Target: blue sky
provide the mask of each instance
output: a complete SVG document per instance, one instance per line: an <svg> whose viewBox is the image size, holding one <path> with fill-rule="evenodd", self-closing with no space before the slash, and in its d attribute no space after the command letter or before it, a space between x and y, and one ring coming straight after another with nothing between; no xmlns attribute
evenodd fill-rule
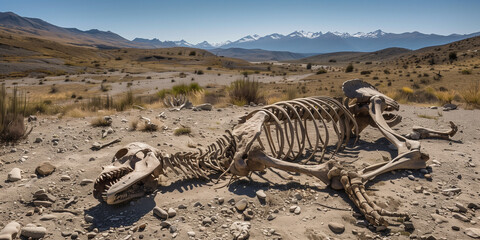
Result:
<svg viewBox="0 0 480 240"><path fill-rule="evenodd" d="M415 0L335 1L296 0L292 1L276 0L245 0L239 1L201 0L173 0L169 1L153 0L83 0L79 1L61 0L0 0L0 12L11 11L23 16L39 18L56 25L64 27L74 27L84 30L92 29L109 30L131 40L136 37L149 38L157 38L161 40L177 40L184 39L192 43L197 43L204 40L215 43L230 40L235 40L250 34L266 35L272 33L288 34L296 30L319 32L336 31L354 33L359 31L368 32L380 29L386 32L398 33L416 31L446 35L454 33L464 34L480 31L480 1L474 0L465 1L423 0Z"/></svg>

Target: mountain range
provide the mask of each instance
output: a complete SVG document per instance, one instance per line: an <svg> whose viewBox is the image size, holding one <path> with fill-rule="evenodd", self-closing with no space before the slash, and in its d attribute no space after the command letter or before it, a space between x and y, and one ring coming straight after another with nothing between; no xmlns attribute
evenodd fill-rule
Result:
<svg viewBox="0 0 480 240"><path fill-rule="evenodd" d="M286 35L275 33L264 36L254 35L249 35L234 41L227 41L215 44L204 41L197 44L192 44L184 40L176 41L162 41L156 38L152 39L136 38L131 41L109 31L102 31L95 29L84 31L74 28L63 28L36 18L23 17L11 12L0 12L0 30L54 40L73 45L87 46L99 48L153 48L176 47L189 47L209 50L220 55L230 56L234 53L238 53L242 49L255 49L255 51L250 51L248 55L261 52L258 50L275 51L281 57L271 56L265 60L282 60L293 57L292 59L304 57L316 53L325 53L347 51L371 52L393 47L404 48L413 50L429 46L440 45L476 36L480 36L480 32L468 34L453 34L449 35L427 34L418 32L394 33L388 33L381 30L366 33L360 32L353 34L337 32L314 32L296 31ZM231 48L234 50L224 51ZM259 57L254 60L261 60Z"/></svg>

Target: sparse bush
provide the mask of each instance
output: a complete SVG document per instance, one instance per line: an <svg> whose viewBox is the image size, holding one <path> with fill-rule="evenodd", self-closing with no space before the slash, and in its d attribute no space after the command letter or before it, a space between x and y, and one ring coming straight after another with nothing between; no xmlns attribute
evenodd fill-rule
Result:
<svg viewBox="0 0 480 240"><path fill-rule="evenodd" d="M346 68L345 71L346 73L353 72L354 68L353 64L350 63Z"/></svg>
<svg viewBox="0 0 480 240"><path fill-rule="evenodd" d="M330 59L329 62L336 63L334 62L338 62L334 59Z"/></svg>
<svg viewBox="0 0 480 240"><path fill-rule="evenodd" d="M110 84L106 84L102 83L101 82L100 89L102 92L106 92L110 90L111 90L112 86Z"/></svg>
<svg viewBox="0 0 480 240"><path fill-rule="evenodd" d="M139 123L138 119L133 119L135 120L130 121L129 130L131 131L135 131L138 127L138 123Z"/></svg>
<svg viewBox="0 0 480 240"><path fill-rule="evenodd" d="M195 72L197 73L195 74L199 75L203 75L204 74L203 70L199 70Z"/></svg>
<svg viewBox="0 0 480 240"><path fill-rule="evenodd" d="M49 93L52 94L60 92L59 91L58 87L55 85L57 84L53 84L50 89Z"/></svg>
<svg viewBox="0 0 480 240"><path fill-rule="evenodd" d="M469 69L465 69L461 71L461 74L465 75L469 75L473 72Z"/></svg>
<svg viewBox="0 0 480 240"><path fill-rule="evenodd" d="M294 88L288 88L286 91L286 97L287 99L285 100L289 100L297 98L297 90Z"/></svg>
<svg viewBox="0 0 480 240"><path fill-rule="evenodd" d="M414 90L408 87L402 87L401 92L408 95L409 94L413 94L414 92Z"/></svg>
<svg viewBox="0 0 480 240"><path fill-rule="evenodd" d="M309 70L312 68L312 64L310 63L309 62L306 66L306 69Z"/></svg>
<svg viewBox="0 0 480 240"><path fill-rule="evenodd" d="M189 127L182 127L178 128L174 130L174 134L175 136L186 135L190 135L191 133L191 128Z"/></svg>
<svg viewBox="0 0 480 240"><path fill-rule="evenodd" d="M366 71L361 71L360 74L363 75L371 74L371 71L368 71L364 70Z"/></svg>
<svg viewBox="0 0 480 240"><path fill-rule="evenodd" d="M244 79L240 79L235 81L231 83L229 91L231 102L237 105L243 105L247 104L251 102L257 103L261 101L260 90L260 86L258 82L259 81L251 80L248 78Z"/></svg>
<svg viewBox="0 0 480 240"><path fill-rule="evenodd" d="M328 73L326 72L328 71L323 68L319 69L316 73L317 75L322 74Z"/></svg>
<svg viewBox="0 0 480 240"><path fill-rule="evenodd" d="M457 60L457 56L456 52L450 52L449 54L449 58L450 62L452 62L456 60Z"/></svg>
<svg viewBox="0 0 480 240"><path fill-rule="evenodd" d="M9 98L7 98L7 93L4 85L2 83L2 87L0 89L0 142L15 142L19 140L24 139L32 131L32 127L30 130L25 126L24 121L26 106L27 102L26 99L26 95L21 96L21 94L15 86L13 91L13 95Z"/></svg>
<svg viewBox="0 0 480 240"><path fill-rule="evenodd" d="M383 72L385 73L383 74L390 74L390 71L387 69L386 68Z"/></svg>
<svg viewBox="0 0 480 240"><path fill-rule="evenodd" d="M196 56L196 51L191 51L189 54L189 56Z"/></svg>
<svg viewBox="0 0 480 240"><path fill-rule="evenodd" d="M106 127L111 126L112 122L107 118L103 117L96 117L91 121L91 125L94 127Z"/></svg>

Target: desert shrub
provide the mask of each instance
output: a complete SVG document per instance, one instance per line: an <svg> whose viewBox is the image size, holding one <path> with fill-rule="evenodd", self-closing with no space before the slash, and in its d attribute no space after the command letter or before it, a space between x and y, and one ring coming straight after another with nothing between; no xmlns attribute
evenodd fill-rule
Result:
<svg viewBox="0 0 480 240"><path fill-rule="evenodd" d="M377 77L379 76L375 76L371 79L376 80L380 79Z"/></svg>
<svg viewBox="0 0 480 240"><path fill-rule="evenodd" d="M326 72L328 71L323 68L319 69L316 73L318 75L319 74L323 74L328 73Z"/></svg>
<svg viewBox="0 0 480 240"><path fill-rule="evenodd" d="M104 127L111 126L111 122L112 123L109 119L102 117L97 117L95 118L91 121L91 125L95 127Z"/></svg>
<svg viewBox="0 0 480 240"><path fill-rule="evenodd" d="M191 128L189 127L182 127L178 128L174 130L174 134L175 136L186 135L190 135L191 133Z"/></svg>
<svg viewBox="0 0 480 240"><path fill-rule="evenodd" d="M138 123L139 123L138 119L133 119L135 120L130 121L129 128L130 131L135 131L138 127Z"/></svg>
<svg viewBox="0 0 480 240"><path fill-rule="evenodd" d="M112 89L112 86L110 84L106 84L102 83L100 86L100 90L103 92L106 92Z"/></svg>
<svg viewBox="0 0 480 240"><path fill-rule="evenodd" d="M189 56L196 56L196 51L190 51Z"/></svg>
<svg viewBox="0 0 480 240"><path fill-rule="evenodd" d="M468 88L462 91L460 91L460 95L465 102L469 105L476 106L474 107L479 107L480 105L480 81L475 82L477 83L472 83Z"/></svg>
<svg viewBox="0 0 480 240"><path fill-rule="evenodd" d="M383 72L386 74L390 74L390 71L387 69L386 68Z"/></svg>
<svg viewBox="0 0 480 240"><path fill-rule="evenodd" d="M60 92L59 91L58 86L57 88L56 84L53 84L50 88L50 89L49 93L52 94Z"/></svg>
<svg viewBox="0 0 480 240"><path fill-rule="evenodd" d="M449 54L449 58L450 62L452 62L456 60L457 60L457 56L456 52L450 52Z"/></svg>
<svg viewBox="0 0 480 240"><path fill-rule="evenodd" d="M310 63L309 62L306 66L306 69L309 70L312 68L312 64Z"/></svg>
<svg viewBox="0 0 480 240"><path fill-rule="evenodd" d="M336 63L334 62L338 62L334 59L330 59L329 62Z"/></svg>
<svg viewBox="0 0 480 240"><path fill-rule="evenodd" d="M159 128L159 123L158 121L152 122L142 121L142 122L138 124L138 128L140 131L147 132L154 132L158 130Z"/></svg>
<svg viewBox="0 0 480 240"><path fill-rule="evenodd" d="M469 69L465 69L461 71L461 74L465 75L469 75L473 72Z"/></svg>
<svg viewBox="0 0 480 240"><path fill-rule="evenodd" d="M287 89L286 90L286 97L287 99L285 100L289 100L297 98L297 90L294 88L289 88Z"/></svg>
<svg viewBox="0 0 480 240"><path fill-rule="evenodd" d="M184 95L195 92L201 91L203 90L198 83L190 83L189 85L185 84L182 84L174 85L171 90L170 93L174 95ZM168 93L168 91L163 91L166 93Z"/></svg>
<svg viewBox="0 0 480 240"><path fill-rule="evenodd" d="M413 94L414 92L414 90L408 87L402 87L401 92L405 94Z"/></svg>
<svg viewBox="0 0 480 240"><path fill-rule="evenodd" d="M258 82L259 81L251 80L248 78L244 79L240 79L235 81L231 83L229 91L231 102L237 105L242 105L247 104L251 102L257 103L261 101L260 90L260 86Z"/></svg>
<svg viewBox="0 0 480 240"><path fill-rule="evenodd" d="M346 73L353 72L354 69L353 64L350 63L346 68L345 71Z"/></svg>
<svg viewBox="0 0 480 240"><path fill-rule="evenodd" d="M121 98L119 102L115 103L114 106L117 111L123 111L133 106L135 102L135 98L133 92L130 90L128 90L126 95ZM113 101L112 102L113 104Z"/></svg>
<svg viewBox="0 0 480 240"><path fill-rule="evenodd" d="M197 70L196 73L198 75L203 75L204 74L203 70Z"/></svg>
<svg viewBox="0 0 480 240"><path fill-rule="evenodd" d="M24 138L30 133L32 129L28 130L24 123L25 112L27 103L26 99L26 95L21 94L15 86L12 96L9 98L7 98L7 93L4 85L2 83L2 87L0 89L0 142L15 142Z"/></svg>
<svg viewBox="0 0 480 240"><path fill-rule="evenodd" d="M367 65L371 65L373 63L370 61L364 63Z"/></svg>
<svg viewBox="0 0 480 240"><path fill-rule="evenodd" d="M363 75L371 74L371 71L368 71L364 70L366 71L361 71L360 74Z"/></svg>

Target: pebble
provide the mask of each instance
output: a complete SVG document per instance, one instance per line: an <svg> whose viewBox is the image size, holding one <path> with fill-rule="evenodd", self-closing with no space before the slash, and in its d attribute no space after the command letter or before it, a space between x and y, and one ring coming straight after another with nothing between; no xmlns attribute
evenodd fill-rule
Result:
<svg viewBox="0 0 480 240"><path fill-rule="evenodd" d="M264 191L263 190L259 190L256 192L256 196L261 200L267 199L265 198L267 197Z"/></svg>
<svg viewBox="0 0 480 240"><path fill-rule="evenodd" d="M290 207L289 210L291 212L297 214L297 215L301 213L301 208L298 206L294 205Z"/></svg>
<svg viewBox="0 0 480 240"><path fill-rule="evenodd" d="M408 175L408 179L413 180L415 180L415 177L412 175Z"/></svg>
<svg viewBox="0 0 480 240"><path fill-rule="evenodd" d="M452 216L455 218L465 222L469 222L470 221L469 218L463 215L458 213L454 213Z"/></svg>
<svg viewBox="0 0 480 240"><path fill-rule="evenodd" d="M435 223L439 224L448 222L448 220L444 217L440 215L436 214L431 214L432 219L436 222Z"/></svg>
<svg viewBox="0 0 480 240"><path fill-rule="evenodd" d="M8 181L13 182L21 180L21 170L18 168L13 168L8 174Z"/></svg>
<svg viewBox="0 0 480 240"><path fill-rule="evenodd" d="M480 238L480 229L478 228L468 228L466 229L465 230L465 234L469 236L469 237L476 238Z"/></svg>
<svg viewBox="0 0 480 240"><path fill-rule="evenodd" d="M161 227L164 228L170 228L171 224L169 221L162 221L160 224Z"/></svg>
<svg viewBox="0 0 480 240"><path fill-rule="evenodd" d="M46 228L42 227L39 227L28 225L24 227L23 227L21 231L21 235L27 238L33 238L35 239L42 238L46 235L47 231Z"/></svg>
<svg viewBox="0 0 480 240"><path fill-rule="evenodd" d="M168 217L171 218L175 217L177 213L175 209L171 208L169 208L167 212L168 213Z"/></svg>
<svg viewBox="0 0 480 240"><path fill-rule="evenodd" d="M451 228L453 229L451 230L458 231L461 229L457 226L452 226Z"/></svg>
<svg viewBox="0 0 480 240"><path fill-rule="evenodd" d="M153 210L153 214L164 220L166 220L168 217L168 212L158 207L155 207Z"/></svg>
<svg viewBox="0 0 480 240"><path fill-rule="evenodd" d="M331 231L337 234L340 234L344 232L345 230L345 226L343 224L334 222L330 222L329 224L328 222L328 226Z"/></svg>
<svg viewBox="0 0 480 240"><path fill-rule="evenodd" d="M456 202L455 205L459 210L460 212L464 212L464 213L468 211L469 210L460 203Z"/></svg>
<svg viewBox="0 0 480 240"><path fill-rule="evenodd" d="M36 173L42 176L46 176L49 175L55 171L56 167L49 162L47 161L42 163L36 168Z"/></svg>
<svg viewBox="0 0 480 240"><path fill-rule="evenodd" d="M62 181L70 181L71 179L71 177L67 175L62 175L60 179Z"/></svg>
<svg viewBox="0 0 480 240"><path fill-rule="evenodd" d="M241 211L245 210L248 204L248 201L244 198L242 199L235 204L236 209L240 211Z"/></svg>
<svg viewBox="0 0 480 240"><path fill-rule="evenodd" d="M84 186L90 184L94 182L92 179L83 179L80 183L81 186Z"/></svg>
<svg viewBox="0 0 480 240"><path fill-rule="evenodd" d="M195 237L195 232L193 231L188 231L187 234L189 237Z"/></svg>
<svg viewBox="0 0 480 240"><path fill-rule="evenodd" d="M57 219L58 217L57 215L51 214L47 214L40 217L41 222L42 221L45 221Z"/></svg>
<svg viewBox="0 0 480 240"><path fill-rule="evenodd" d="M210 217L205 217L204 219L203 217L202 224L203 225L211 225L212 223L212 221Z"/></svg>

